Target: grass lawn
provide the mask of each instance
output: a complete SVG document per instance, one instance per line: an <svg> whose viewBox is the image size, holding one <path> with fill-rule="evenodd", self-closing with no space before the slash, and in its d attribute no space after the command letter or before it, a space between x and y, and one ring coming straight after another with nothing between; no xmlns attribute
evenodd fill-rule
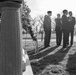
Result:
<svg viewBox="0 0 76 75"><path fill-rule="evenodd" d="M24 41L23 45L24 43L24 49L27 50L27 54L28 53L32 68L34 75L76 75L76 42L73 43L75 44L71 47L72 46L69 46L65 49L62 48L62 45L58 47L56 47L56 45L55 41L51 41L50 45L52 46L49 47L44 49L43 46L43 42L39 41L38 40L38 44L39 50L38 48L38 53L35 54L34 50L34 46L35 46L33 41L26 41L26 44Z"/></svg>
<svg viewBox="0 0 76 75"><path fill-rule="evenodd" d="M31 38L30 34L23 34L23 39L31 39ZM51 39L55 39L56 38L56 34L54 33L55 34L51 34ZM41 39L41 34L37 34L37 39ZM44 37L44 36L43 35L43 37Z"/></svg>
<svg viewBox="0 0 76 75"><path fill-rule="evenodd" d="M30 34L23 34L23 39L31 39L31 38ZM51 39L56 39L56 34L54 33L51 34ZM37 34L37 39L41 39L41 34ZM43 37L44 39L44 34ZM75 33L74 35L76 35Z"/></svg>

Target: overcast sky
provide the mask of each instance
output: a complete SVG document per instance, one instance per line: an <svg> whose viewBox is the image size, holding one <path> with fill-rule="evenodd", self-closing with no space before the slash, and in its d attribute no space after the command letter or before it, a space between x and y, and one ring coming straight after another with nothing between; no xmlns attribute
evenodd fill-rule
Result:
<svg viewBox="0 0 76 75"><path fill-rule="evenodd" d="M31 16L34 17L37 15L42 14L46 14L47 11L50 10L52 11L52 15L54 16L58 13L61 13L63 9L66 9L70 11L73 11L73 14L76 15L76 0L24 0L27 1L27 4L31 10Z"/></svg>

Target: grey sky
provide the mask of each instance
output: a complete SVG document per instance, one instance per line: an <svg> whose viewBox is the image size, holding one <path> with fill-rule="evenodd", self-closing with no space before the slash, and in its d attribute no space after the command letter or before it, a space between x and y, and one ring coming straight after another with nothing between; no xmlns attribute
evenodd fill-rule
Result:
<svg viewBox="0 0 76 75"><path fill-rule="evenodd" d="M47 11L50 10L53 12L53 16L57 14L57 13L61 13L63 9L66 9L70 11L70 10L73 11L74 15L76 15L76 0L24 0L27 1L27 4L31 10L31 16L34 17L37 15L42 14L46 14Z"/></svg>

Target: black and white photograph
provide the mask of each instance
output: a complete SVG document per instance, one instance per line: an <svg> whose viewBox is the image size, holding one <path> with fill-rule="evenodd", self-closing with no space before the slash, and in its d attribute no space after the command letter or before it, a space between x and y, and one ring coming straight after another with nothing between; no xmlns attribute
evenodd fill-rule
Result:
<svg viewBox="0 0 76 75"><path fill-rule="evenodd" d="M75 0L0 0L0 75L76 75L76 11L75 4L76 6Z"/></svg>

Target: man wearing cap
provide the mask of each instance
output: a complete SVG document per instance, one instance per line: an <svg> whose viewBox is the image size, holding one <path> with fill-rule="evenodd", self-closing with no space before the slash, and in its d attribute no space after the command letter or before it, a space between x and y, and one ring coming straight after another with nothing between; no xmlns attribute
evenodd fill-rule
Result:
<svg viewBox="0 0 76 75"><path fill-rule="evenodd" d="M51 20L50 16L52 15L52 11L47 11L47 15L44 16L44 20L43 24L45 35L44 40L44 44L45 48L49 46L51 45L49 45L50 43L51 31Z"/></svg>
<svg viewBox="0 0 76 75"><path fill-rule="evenodd" d="M68 15L68 11L67 10L63 10L62 21L62 25L63 37L63 48L66 48L67 46L68 35L68 31L69 27L67 13Z"/></svg>
<svg viewBox="0 0 76 75"><path fill-rule="evenodd" d="M57 46L60 46L61 45L62 37L62 22L60 16L60 14L57 14L57 18L55 20L56 25L55 29L56 33L56 42Z"/></svg>
<svg viewBox="0 0 76 75"><path fill-rule="evenodd" d="M69 15L68 19L69 23L69 28L68 41L68 45L69 43L69 34L71 34L71 39L70 44L72 47L73 43L74 31L75 21L75 17L72 16L72 11L69 11Z"/></svg>

